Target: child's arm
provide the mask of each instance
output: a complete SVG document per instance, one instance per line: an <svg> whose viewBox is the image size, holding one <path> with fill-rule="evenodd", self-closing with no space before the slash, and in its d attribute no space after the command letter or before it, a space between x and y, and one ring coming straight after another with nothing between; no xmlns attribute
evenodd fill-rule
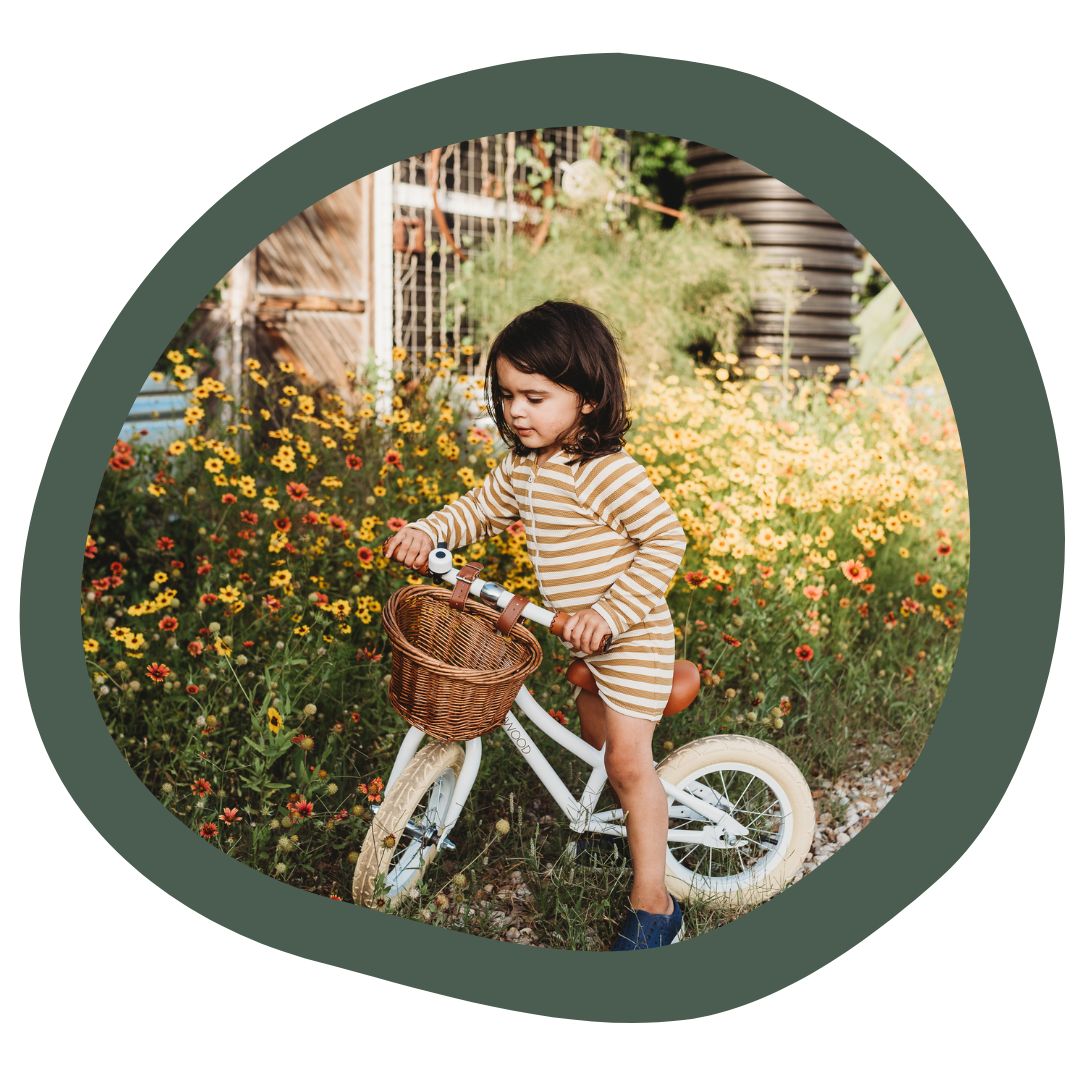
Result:
<svg viewBox="0 0 1080 1080"><path fill-rule="evenodd" d="M665 599L669 586L680 566L688 541L676 515L649 479L645 467L625 453L598 458L578 475L578 497L614 530L624 533L638 545L639 550L632 563L614 580L601 599L591 606L605 618L616 636L640 621Z"/></svg>
<svg viewBox="0 0 1080 1080"><path fill-rule="evenodd" d="M513 454L507 453L491 471L480 486L465 493L453 502L417 521L408 523L407 527L420 530L435 543L443 542L451 550L464 547L502 531L519 518L519 511L511 482Z"/></svg>

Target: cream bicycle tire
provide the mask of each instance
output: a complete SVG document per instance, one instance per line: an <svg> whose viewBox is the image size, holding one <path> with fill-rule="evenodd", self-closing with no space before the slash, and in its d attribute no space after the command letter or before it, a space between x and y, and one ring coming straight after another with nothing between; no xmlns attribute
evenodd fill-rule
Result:
<svg viewBox="0 0 1080 1080"><path fill-rule="evenodd" d="M403 838L405 827L416 815L421 804L437 785L442 786L435 796L435 807L424 807L424 827L433 826L438 832L445 823L450 801L464 760L464 749L459 742L440 743L432 742L420 749L388 790L363 841L353 874L352 893L355 903L392 911L421 879L437 850L437 843L423 843L416 838ZM384 897L376 898L379 875L385 875L388 891Z"/></svg>
<svg viewBox="0 0 1080 1080"><path fill-rule="evenodd" d="M749 778L746 787L748 791L754 780L776 795L778 831L770 842L770 834L763 836L764 843L750 843L747 848L760 847L768 852L757 865L733 874L713 874L710 860L707 874L686 865L679 857L688 858L694 847L685 843L668 845L666 883L670 893L680 900L699 901L715 909L735 910L753 907L779 892L799 872L811 848L817 816L809 786L796 764L776 747L757 739L735 735L717 735L695 740L673 751L657 766L657 774L676 788L689 777L701 777L701 783L711 774L720 776L725 785L724 772ZM753 827L762 834L773 819L751 809L735 815L736 820L764 822ZM711 858L713 851L698 855L698 859ZM722 796L731 798L726 792L713 787ZM686 822L677 820L676 827L685 827Z"/></svg>

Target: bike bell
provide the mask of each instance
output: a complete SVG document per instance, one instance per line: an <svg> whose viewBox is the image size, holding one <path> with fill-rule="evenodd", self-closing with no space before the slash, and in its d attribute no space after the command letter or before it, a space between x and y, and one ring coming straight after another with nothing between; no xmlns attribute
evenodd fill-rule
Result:
<svg viewBox="0 0 1080 1080"><path fill-rule="evenodd" d="M428 562L429 572L434 575L444 575L453 568L451 551L440 541L429 555Z"/></svg>

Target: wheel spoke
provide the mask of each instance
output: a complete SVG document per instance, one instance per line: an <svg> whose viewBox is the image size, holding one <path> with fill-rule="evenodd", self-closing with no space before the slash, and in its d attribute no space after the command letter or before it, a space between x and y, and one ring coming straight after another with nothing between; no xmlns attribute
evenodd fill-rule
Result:
<svg viewBox="0 0 1080 1080"><path fill-rule="evenodd" d="M751 775L748 779L746 785L743 790L740 794L734 805L737 809L739 803L746 792L749 789L755 778Z"/></svg>
<svg viewBox="0 0 1080 1080"><path fill-rule="evenodd" d="M724 793L724 797L730 805L732 805L725 778L723 771L720 771L720 780Z"/></svg>
<svg viewBox="0 0 1080 1080"><path fill-rule="evenodd" d="M768 865L781 846L787 825L787 816L775 785L755 769L736 766L719 766L687 778L683 783L685 788L703 801L728 814L746 830L739 846L717 846L714 842L699 844L679 843L668 848L675 861L691 874L705 879L708 889L722 888L721 882L739 877L751 880ZM692 827L696 821L703 831L713 828L713 823L691 814L668 818L680 828Z"/></svg>
<svg viewBox="0 0 1080 1080"><path fill-rule="evenodd" d="M753 827L755 823L763 817L767 816L772 819L778 819L782 820L783 816L782 813L770 814L766 811L762 811L757 814L748 822L744 823L748 829Z"/></svg>
<svg viewBox="0 0 1080 1080"><path fill-rule="evenodd" d="M409 881L424 864L424 849L435 842L429 838L430 830L438 828L442 800L446 791L445 776L439 776L421 798L402 833L398 843L391 852L385 878L395 894L404 888L404 881Z"/></svg>
<svg viewBox="0 0 1080 1080"><path fill-rule="evenodd" d="M755 845L765 852L768 853L775 850L775 843L767 841L763 842L752 837L747 837L748 842Z"/></svg>

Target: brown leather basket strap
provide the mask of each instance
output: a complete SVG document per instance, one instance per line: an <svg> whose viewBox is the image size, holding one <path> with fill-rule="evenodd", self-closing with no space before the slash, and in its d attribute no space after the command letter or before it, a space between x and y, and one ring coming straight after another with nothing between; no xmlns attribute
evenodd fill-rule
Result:
<svg viewBox="0 0 1080 1080"><path fill-rule="evenodd" d="M504 634L510 634L512 627L518 622L522 608L529 602L525 596L514 595L503 610L496 624L498 631Z"/></svg>
<svg viewBox="0 0 1080 1080"><path fill-rule="evenodd" d="M458 571L458 578L448 602L451 606L460 611L464 609L471 584L483 568L481 563L469 562Z"/></svg>

